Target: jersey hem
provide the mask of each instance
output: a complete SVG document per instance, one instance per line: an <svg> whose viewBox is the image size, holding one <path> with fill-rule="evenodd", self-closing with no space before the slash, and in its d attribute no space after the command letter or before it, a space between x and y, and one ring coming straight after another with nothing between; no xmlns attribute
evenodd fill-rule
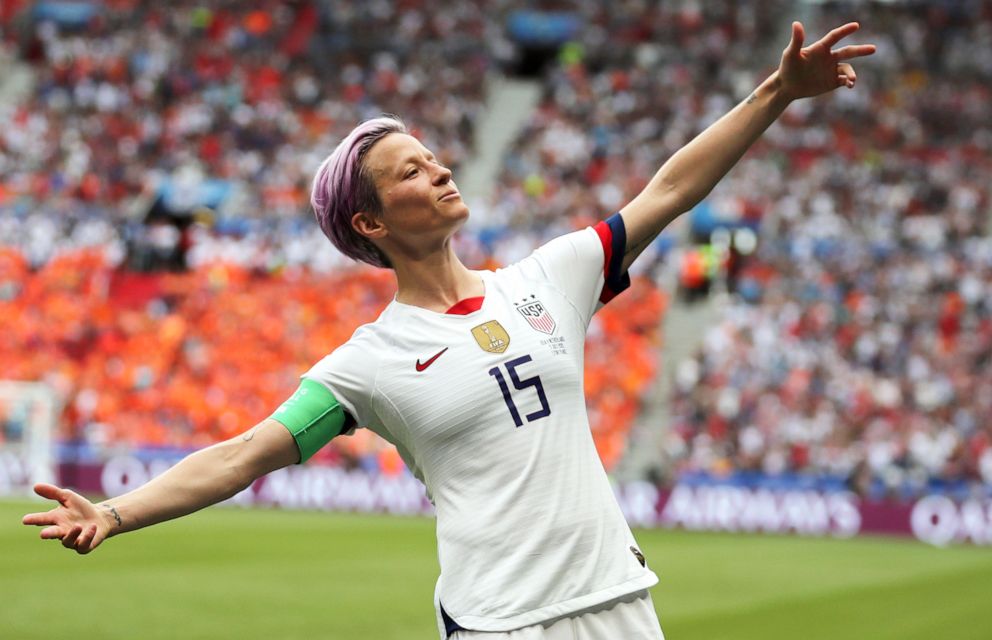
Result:
<svg viewBox="0 0 992 640"><path fill-rule="evenodd" d="M659 580L653 571L648 570L647 573L609 588L512 616L499 618L469 615L453 615L450 611L446 611L449 617L460 626L470 631L497 632L505 632L561 618L611 601L651 587L657 584ZM442 633L441 638L443 640L447 637Z"/></svg>

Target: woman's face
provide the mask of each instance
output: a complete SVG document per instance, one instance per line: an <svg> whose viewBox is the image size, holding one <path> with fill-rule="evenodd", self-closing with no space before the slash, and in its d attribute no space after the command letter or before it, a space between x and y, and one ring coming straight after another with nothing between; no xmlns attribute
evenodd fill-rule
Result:
<svg viewBox="0 0 992 640"><path fill-rule="evenodd" d="M437 162L433 154L414 137L400 133L391 133L373 145L366 158L366 166L371 172L383 209L381 220L393 241L401 243L416 242L418 238L449 238L467 218L469 211L451 177L451 171Z"/></svg>

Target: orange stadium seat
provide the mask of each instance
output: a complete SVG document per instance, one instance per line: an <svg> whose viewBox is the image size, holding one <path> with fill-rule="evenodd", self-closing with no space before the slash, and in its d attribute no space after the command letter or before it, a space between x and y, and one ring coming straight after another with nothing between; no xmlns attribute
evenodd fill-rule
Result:
<svg viewBox="0 0 992 640"><path fill-rule="evenodd" d="M215 262L187 273L144 276L141 291L155 293L136 306L135 290L113 296L115 273L98 251L65 253L32 273L16 250L0 252L0 283L18 283L20 290L0 298L0 313L14 322L0 337L0 354L10 378L47 381L65 397L61 434L64 440L135 446L199 447L237 434L268 415L295 389L299 375L350 335L361 324L373 321L393 294L394 281L387 271L359 269L327 276L296 268L261 275L233 265ZM598 330L589 333L586 385L594 440L608 469L621 457L641 398L654 378L665 295L646 280L636 278L631 289L597 314ZM400 473L403 464L395 450L366 430L336 440L315 457L322 463L372 465L387 474Z"/></svg>

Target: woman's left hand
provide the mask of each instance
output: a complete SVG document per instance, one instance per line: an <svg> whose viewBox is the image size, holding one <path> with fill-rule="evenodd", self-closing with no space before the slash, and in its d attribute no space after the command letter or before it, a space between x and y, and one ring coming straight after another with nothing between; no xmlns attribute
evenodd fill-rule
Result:
<svg viewBox="0 0 992 640"><path fill-rule="evenodd" d="M831 50L839 41L859 29L859 24L852 22L832 30L821 39L810 46L803 47L805 32L801 22L792 22L792 39L783 53L778 72L782 92L792 100L819 95L843 86L853 88L856 82L856 74L851 64L844 61L873 54L876 50L874 45L850 45Z"/></svg>

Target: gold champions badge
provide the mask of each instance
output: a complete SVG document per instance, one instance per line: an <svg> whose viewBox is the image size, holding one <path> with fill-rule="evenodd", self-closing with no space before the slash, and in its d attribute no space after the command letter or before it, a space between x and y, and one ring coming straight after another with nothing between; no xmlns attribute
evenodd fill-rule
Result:
<svg viewBox="0 0 992 640"><path fill-rule="evenodd" d="M506 331L498 321L493 320L478 326L474 327L471 331L478 344L484 351L492 353L504 353L510 344L510 337Z"/></svg>

